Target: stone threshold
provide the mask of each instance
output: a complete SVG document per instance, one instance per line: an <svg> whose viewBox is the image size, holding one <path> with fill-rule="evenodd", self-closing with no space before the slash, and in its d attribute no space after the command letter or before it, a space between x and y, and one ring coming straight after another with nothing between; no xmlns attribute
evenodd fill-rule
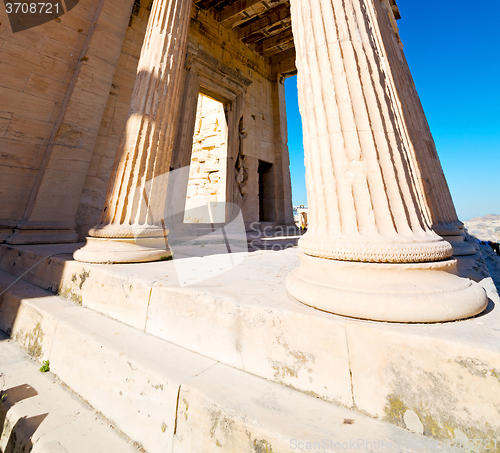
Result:
<svg viewBox="0 0 500 453"><path fill-rule="evenodd" d="M157 337L220 362L329 402L335 402L404 428L412 427L418 432L444 440L462 436L474 439L496 439L500 450L500 338L499 298L491 277L479 281L490 297L490 306L486 314L464 321L443 324L407 325L361 321L328 314L304 306L287 298L284 283L286 274L298 265L297 249L252 252L239 265L220 275L212 269L214 277L197 283L197 279L204 277L215 258L209 257L141 264L119 265L90 265L73 261L69 253L78 245L0 246L0 268L18 276L50 254L61 253L44 260L24 276L25 280ZM474 260L469 259L464 266L472 272ZM190 276L179 280L177 274Z"/></svg>
<svg viewBox="0 0 500 453"><path fill-rule="evenodd" d="M234 453L313 451L336 452L345 451L366 452L381 448L405 452L438 451L462 451L359 413L268 381L187 350L47 292L26 282L16 282L4 295L0 307L0 329L9 330L12 338L39 362L49 359L51 372L104 416L108 423L129 436L141 450L153 453L229 452ZM80 425L87 430L87 422L94 421L94 414L80 413L61 391L53 377L42 375L28 358L19 359L20 353L4 340L0 342L3 371L7 377L8 397L14 396L13 386L29 385L41 396L31 400L35 407L21 403L11 406L5 411L9 420L34 414L49 413L30 438L34 445L33 452L67 453L133 451L131 444L123 446L119 438L111 449L107 442L82 450L102 437L90 426L87 441L80 442ZM0 288L4 289L15 279L0 270ZM18 436L18 443L28 439L27 431Z"/></svg>

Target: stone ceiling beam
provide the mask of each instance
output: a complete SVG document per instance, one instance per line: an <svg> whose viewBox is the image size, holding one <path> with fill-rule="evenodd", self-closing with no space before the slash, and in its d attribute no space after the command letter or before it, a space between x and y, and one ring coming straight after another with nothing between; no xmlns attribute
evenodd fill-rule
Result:
<svg viewBox="0 0 500 453"><path fill-rule="evenodd" d="M224 0L194 0L194 4L196 5L202 9L207 10L217 6L218 5L224 2Z"/></svg>
<svg viewBox="0 0 500 453"><path fill-rule="evenodd" d="M282 62L291 58L295 58L296 56L296 52L295 48L292 48L274 55L270 57L270 63L273 64L277 64Z"/></svg>
<svg viewBox="0 0 500 453"><path fill-rule="evenodd" d="M290 76L296 74L296 51L294 47L269 57L269 59L272 69L273 74L282 74L286 76Z"/></svg>
<svg viewBox="0 0 500 453"><path fill-rule="evenodd" d="M193 4L198 8L207 11L226 29L232 29L238 39L265 58L288 49L294 45L291 30L290 0L193 0Z"/></svg>
<svg viewBox="0 0 500 453"><path fill-rule="evenodd" d="M267 28L265 28L258 32L246 38L242 39L245 44L249 44L256 43L264 39L270 38L282 33L286 30L291 28L291 21L289 17L288 19L278 22L274 24Z"/></svg>
<svg viewBox="0 0 500 453"><path fill-rule="evenodd" d="M241 13L261 2L263 0L239 0L219 12L218 18L219 22L223 22L228 21L236 16Z"/></svg>
<svg viewBox="0 0 500 453"><path fill-rule="evenodd" d="M259 32L268 27L283 20L290 19L290 8L284 5L283 6L275 8L271 10L266 14L262 16L259 20L253 21L248 25L241 26L237 31L237 35L239 39L244 39L249 37L254 34Z"/></svg>
<svg viewBox="0 0 500 453"><path fill-rule="evenodd" d="M264 39L257 43L256 48L259 53L262 53L267 51L282 44L284 44L293 41L293 34L291 28L287 28L281 33L276 35L269 38Z"/></svg>

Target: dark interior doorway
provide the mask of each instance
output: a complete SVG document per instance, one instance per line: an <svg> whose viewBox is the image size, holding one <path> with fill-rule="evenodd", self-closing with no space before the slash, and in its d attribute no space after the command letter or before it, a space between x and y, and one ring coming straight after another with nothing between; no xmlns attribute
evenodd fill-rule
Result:
<svg viewBox="0 0 500 453"><path fill-rule="evenodd" d="M264 222L276 222L275 189L275 178L273 164L259 160L258 175L259 173L259 221Z"/></svg>

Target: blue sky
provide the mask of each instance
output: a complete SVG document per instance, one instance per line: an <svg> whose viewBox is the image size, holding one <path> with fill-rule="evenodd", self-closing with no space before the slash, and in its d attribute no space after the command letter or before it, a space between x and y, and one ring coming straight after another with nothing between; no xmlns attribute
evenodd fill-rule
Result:
<svg viewBox="0 0 500 453"><path fill-rule="evenodd" d="M398 23L405 52L436 143L438 152L460 219L465 220L491 213L500 214L500 35L498 21L500 14L500 0L488 0L478 3L462 0L397 0L403 18ZM296 91L296 76L285 81L287 107L293 199L293 204L307 204L304 173L302 138Z"/></svg>

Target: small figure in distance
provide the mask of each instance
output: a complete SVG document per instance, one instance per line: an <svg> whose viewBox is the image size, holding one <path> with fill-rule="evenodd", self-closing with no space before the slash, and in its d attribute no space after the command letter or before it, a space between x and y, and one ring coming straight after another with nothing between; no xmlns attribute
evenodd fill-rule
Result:
<svg viewBox="0 0 500 453"><path fill-rule="evenodd" d="M307 230L307 223L308 225L307 216L307 212L303 211L300 214L300 229L304 231L305 230Z"/></svg>

